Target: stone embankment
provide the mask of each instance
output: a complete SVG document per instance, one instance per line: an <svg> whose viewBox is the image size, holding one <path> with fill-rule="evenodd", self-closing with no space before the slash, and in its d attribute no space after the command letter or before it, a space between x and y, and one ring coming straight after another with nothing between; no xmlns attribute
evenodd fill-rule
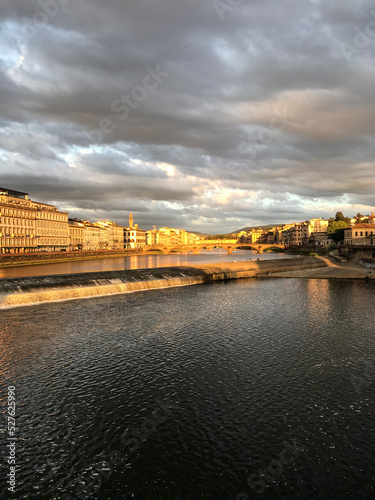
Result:
<svg viewBox="0 0 375 500"><path fill-rule="evenodd" d="M351 245L344 245L338 248L338 252L341 257L368 269L375 269L375 246L371 246Z"/></svg>
<svg viewBox="0 0 375 500"><path fill-rule="evenodd" d="M73 261L89 260L109 258L118 257L122 257L130 255L136 255L142 253L140 250L124 250L120 249L118 250L107 250L85 251L71 251L49 252L16 253L0 254L0 267L17 266L37 264L66 262Z"/></svg>
<svg viewBox="0 0 375 500"><path fill-rule="evenodd" d="M306 269L314 269L325 267L326 263L322 260L309 257L300 258L224 263L209 265L183 266L163 268L116 271L32 277L5 279L0 279L0 307L11 307L36 304L51 301L67 300L147 290L170 287L254 277L269 276L282 272L291 272Z"/></svg>

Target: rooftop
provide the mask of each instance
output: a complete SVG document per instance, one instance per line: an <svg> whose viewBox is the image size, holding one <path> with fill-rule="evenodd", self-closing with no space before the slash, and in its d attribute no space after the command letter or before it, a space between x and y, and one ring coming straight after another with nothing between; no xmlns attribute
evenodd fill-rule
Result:
<svg viewBox="0 0 375 500"><path fill-rule="evenodd" d="M4 195L6 196L18 198L23 199L27 199L28 197L28 193L18 191L9 189L8 188L0 187L0 195Z"/></svg>
<svg viewBox="0 0 375 500"><path fill-rule="evenodd" d="M359 223L361 224L357 224L350 226L349 226L343 229L351 229L362 228L366 228L375 229L375 224L373 223Z"/></svg>

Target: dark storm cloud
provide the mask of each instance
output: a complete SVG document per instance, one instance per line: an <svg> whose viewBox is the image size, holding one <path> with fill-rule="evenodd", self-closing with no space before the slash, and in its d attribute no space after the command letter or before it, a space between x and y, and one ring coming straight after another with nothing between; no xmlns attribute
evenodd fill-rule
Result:
<svg viewBox="0 0 375 500"><path fill-rule="evenodd" d="M372 204L375 119L374 98L375 13L372 1L346 1L336 2L284 0L245 1L222 10L216 0L179 2L169 0L132 2L88 0L2 0L0 12L0 36L4 49L0 58L0 151L2 184L30 192L31 197L65 206L76 215L110 217L123 223L132 207L143 226L170 225L210 231L228 230L264 222L280 222L315 216L329 216L342 206L353 212L369 210Z"/></svg>

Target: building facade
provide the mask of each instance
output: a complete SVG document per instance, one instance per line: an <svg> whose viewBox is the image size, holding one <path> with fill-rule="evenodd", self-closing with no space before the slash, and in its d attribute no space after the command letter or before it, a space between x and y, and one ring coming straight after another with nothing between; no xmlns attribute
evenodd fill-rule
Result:
<svg viewBox="0 0 375 500"><path fill-rule="evenodd" d="M88 251L93 251L103 249L105 245L106 237L106 230L86 220L83 221L84 229L84 237L83 250Z"/></svg>
<svg viewBox="0 0 375 500"><path fill-rule="evenodd" d="M344 229L344 244L351 245L375 245L375 223L362 223L360 224L356 224Z"/></svg>
<svg viewBox="0 0 375 500"><path fill-rule="evenodd" d="M328 238L327 232L314 232L310 234L309 245L316 246L326 246L328 245L333 241Z"/></svg>
<svg viewBox="0 0 375 500"><path fill-rule="evenodd" d="M28 199L28 194L22 192L6 189L8 188L0 188L0 253L22 253L35 252L37 248L36 229L36 208L32 201Z"/></svg>
<svg viewBox="0 0 375 500"><path fill-rule="evenodd" d="M69 247L69 236L68 213L59 211L54 206L42 203L35 203L36 207L36 227L37 251L49 252L65 250L66 251Z"/></svg>
<svg viewBox="0 0 375 500"><path fill-rule="evenodd" d="M41 251L56 251L67 250L69 245L68 213L59 211L55 206L29 200L27 193L17 191L4 188L0 188L0 213L1 253L23 253Z"/></svg>
<svg viewBox="0 0 375 500"><path fill-rule="evenodd" d="M246 233L241 235L238 240L240 243L259 244L260 244L264 233L263 229L259 228L253 228L252 230L248 231L246 231Z"/></svg>
<svg viewBox="0 0 375 500"><path fill-rule="evenodd" d="M329 221L319 218L315 218L306 221L295 224L286 231L285 236L285 243L292 246L309 245L312 239L316 239L322 242L324 238L320 237L322 233L327 233Z"/></svg>
<svg viewBox="0 0 375 500"><path fill-rule="evenodd" d="M84 247L84 235L85 229L84 225L80 220L76 219L69 219L69 237L70 241L69 246L69 250L74 251L82 251Z"/></svg>
<svg viewBox="0 0 375 500"><path fill-rule="evenodd" d="M137 224L135 224L134 227L127 227L123 229L124 239L124 249L132 249L143 248L146 244L146 231L139 229Z"/></svg>
<svg viewBox="0 0 375 500"><path fill-rule="evenodd" d="M124 249L124 227L120 226L113 222L108 220L102 220L95 223L94 224L99 227L105 230L106 239L104 242L104 248L109 249Z"/></svg>
<svg viewBox="0 0 375 500"><path fill-rule="evenodd" d="M145 235L146 239L145 244L148 246L155 246L159 244L159 232L155 229L151 229L153 230L146 231Z"/></svg>

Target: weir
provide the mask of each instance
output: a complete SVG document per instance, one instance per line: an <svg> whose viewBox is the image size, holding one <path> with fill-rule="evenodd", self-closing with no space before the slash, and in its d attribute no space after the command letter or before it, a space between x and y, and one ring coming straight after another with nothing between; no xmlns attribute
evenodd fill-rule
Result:
<svg viewBox="0 0 375 500"><path fill-rule="evenodd" d="M250 261L191 266L181 266L162 268L116 271L45 276L5 279L0 280L0 308L13 307L38 304L52 301L69 300L140 291L221 281L262 276L280 272L321 267L325 267L325 262L308 256L303 258L283 259L260 261Z"/></svg>

